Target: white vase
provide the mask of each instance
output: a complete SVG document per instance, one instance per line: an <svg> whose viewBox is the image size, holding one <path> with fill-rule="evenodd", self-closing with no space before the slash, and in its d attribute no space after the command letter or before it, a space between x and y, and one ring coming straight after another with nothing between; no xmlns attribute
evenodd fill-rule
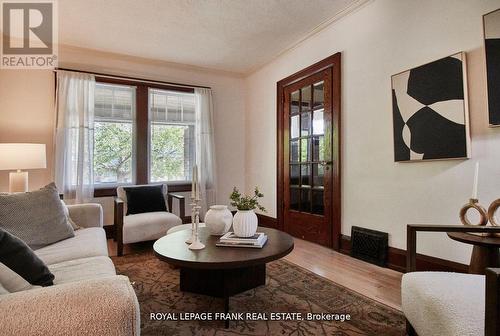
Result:
<svg viewBox="0 0 500 336"><path fill-rule="evenodd" d="M235 234L239 237L251 237L256 233L258 224L258 219L256 215L253 210L238 210L233 219L233 229Z"/></svg>
<svg viewBox="0 0 500 336"><path fill-rule="evenodd" d="M204 220L206 226L212 235L222 235L228 232L231 226L233 217L227 206L223 205L212 205L207 212Z"/></svg>

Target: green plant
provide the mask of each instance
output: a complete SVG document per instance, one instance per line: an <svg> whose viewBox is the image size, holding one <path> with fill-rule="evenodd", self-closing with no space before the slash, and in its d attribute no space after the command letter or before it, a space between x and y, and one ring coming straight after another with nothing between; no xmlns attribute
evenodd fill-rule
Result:
<svg viewBox="0 0 500 336"><path fill-rule="evenodd" d="M231 206L235 207L239 210L245 211L246 210L253 210L257 208L264 212L267 210L259 204L258 199L263 197L264 195L259 191L258 187L255 187L254 194L253 196L246 195L242 195L236 187L233 187L232 193L230 194Z"/></svg>

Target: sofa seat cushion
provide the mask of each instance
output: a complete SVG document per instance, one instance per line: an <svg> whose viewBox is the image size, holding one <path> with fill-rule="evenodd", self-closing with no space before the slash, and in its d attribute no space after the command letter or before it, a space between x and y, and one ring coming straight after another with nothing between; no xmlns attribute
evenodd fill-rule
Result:
<svg viewBox="0 0 500 336"><path fill-rule="evenodd" d="M94 279L116 275L115 267L109 257L99 256L65 261L55 264L49 265L49 268L55 276L54 285L78 281Z"/></svg>
<svg viewBox="0 0 500 336"><path fill-rule="evenodd" d="M94 228L83 228L75 231L75 237L69 238L34 251L47 265L63 262L64 261L97 256L108 256L106 236L104 229L102 228L92 227Z"/></svg>
<svg viewBox="0 0 500 336"><path fill-rule="evenodd" d="M182 220L177 216L171 213L162 211L163 212L150 212L125 216L123 220L123 243L127 244L131 243L158 239L166 235L167 231L174 226L182 224Z"/></svg>
<svg viewBox="0 0 500 336"><path fill-rule="evenodd" d="M0 261L0 287L2 287L6 290L11 293L23 291L42 287L40 286L31 284L17 273L12 270L2 263ZM51 285L53 285L54 274L50 273L52 277L51 280ZM47 267L47 272L50 272L48 268Z"/></svg>
<svg viewBox="0 0 500 336"><path fill-rule="evenodd" d="M10 292L8 291L0 284L0 297L1 295L10 294Z"/></svg>
<svg viewBox="0 0 500 336"><path fill-rule="evenodd" d="M402 311L419 336L436 335L444 336L467 335L484 335L485 303L485 276L444 272L414 272L402 275Z"/></svg>

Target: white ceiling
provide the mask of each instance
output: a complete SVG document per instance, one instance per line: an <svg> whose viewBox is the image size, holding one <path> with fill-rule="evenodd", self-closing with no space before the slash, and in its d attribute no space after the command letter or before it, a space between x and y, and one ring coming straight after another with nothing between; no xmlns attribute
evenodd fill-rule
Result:
<svg viewBox="0 0 500 336"><path fill-rule="evenodd" d="M359 0L109 0L59 0L59 43L99 50L207 68L242 73L247 73L265 64L323 25L364 1Z"/></svg>

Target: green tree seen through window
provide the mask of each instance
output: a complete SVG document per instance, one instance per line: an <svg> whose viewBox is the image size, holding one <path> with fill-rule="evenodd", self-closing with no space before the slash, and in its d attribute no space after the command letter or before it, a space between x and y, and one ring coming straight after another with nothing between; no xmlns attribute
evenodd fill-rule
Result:
<svg viewBox="0 0 500 336"><path fill-rule="evenodd" d="M108 182L127 183L132 182L132 167L131 163L132 153L132 125L129 123L105 122L95 122L94 127L94 171L96 183L104 183Z"/></svg>
<svg viewBox="0 0 500 336"><path fill-rule="evenodd" d="M132 127L131 123L108 122L100 121L95 123L95 127L94 170L96 183L131 183L133 179L132 172ZM152 124L151 135L151 155L150 159L151 169L151 181L159 181L182 180L186 179L185 173L186 169L185 154L185 132L190 131L188 126Z"/></svg>
<svg viewBox="0 0 500 336"><path fill-rule="evenodd" d="M188 128L187 126L166 125L158 124L151 124L151 172L151 181L158 181L181 180L185 180L184 139L184 135Z"/></svg>

